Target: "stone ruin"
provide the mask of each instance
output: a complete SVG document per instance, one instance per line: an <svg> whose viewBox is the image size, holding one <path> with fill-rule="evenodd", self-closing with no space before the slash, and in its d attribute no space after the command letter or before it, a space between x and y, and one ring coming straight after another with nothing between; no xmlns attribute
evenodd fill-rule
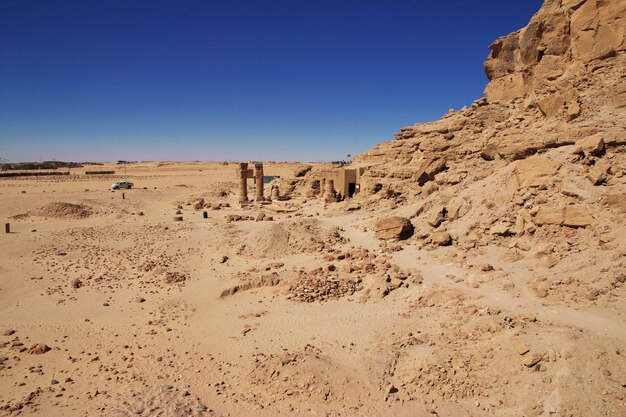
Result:
<svg viewBox="0 0 626 417"><path fill-rule="evenodd" d="M324 183L323 181L325 187L322 199L326 203L328 203L337 202L338 198L337 194L334 188L334 180L332 179L324 179Z"/></svg>
<svg viewBox="0 0 626 417"><path fill-rule="evenodd" d="M273 185L271 189L271 200L276 200L276 201L280 200L280 190L278 186L279 185Z"/></svg>
<svg viewBox="0 0 626 417"><path fill-rule="evenodd" d="M271 192L271 197L264 197L264 178L263 163L254 163L254 170L248 168L248 163L240 163L237 173L237 177L239 180L239 204L250 204L251 202L248 197L248 186L247 182L248 178L253 178L255 181L255 197L254 202L262 204L266 204L274 200L278 200L280 197L280 192L278 186L273 186Z"/></svg>
<svg viewBox="0 0 626 417"><path fill-rule="evenodd" d="M363 176L367 168L365 167L357 168L337 168L324 170L320 179L311 184L310 196L316 195L325 203L332 203L356 196L362 189ZM244 205L253 203L262 204L268 204L272 202L281 200L280 190L277 185L272 185L269 197L264 195L264 172L262 163L254 163L254 169L249 168L249 163L240 163L237 170L237 177L239 180L239 204ZM250 200L248 196L248 178L254 179L255 187L255 195L254 200Z"/></svg>
<svg viewBox="0 0 626 417"><path fill-rule="evenodd" d="M365 167L357 168L339 168L324 170L319 183L319 197L327 203L341 201L347 198L351 198L357 195L361 190L362 177L367 168Z"/></svg>

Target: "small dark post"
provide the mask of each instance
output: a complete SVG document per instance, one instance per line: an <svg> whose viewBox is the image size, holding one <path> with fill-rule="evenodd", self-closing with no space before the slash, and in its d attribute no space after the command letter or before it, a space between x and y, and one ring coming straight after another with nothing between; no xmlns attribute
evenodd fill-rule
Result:
<svg viewBox="0 0 626 417"><path fill-rule="evenodd" d="M122 199L125 199L125 193L122 193Z"/></svg>
<svg viewBox="0 0 626 417"><path fill-rule="evenodd" d="M10 223L5 223L5 233L11 233L10 230Z"/></svg>
<svg viewBox="0 0 626 417"><path fill-rule="evenodd" d="M207 211L203 211L203 218L206 219L208 218L208 213Z"/></svg>

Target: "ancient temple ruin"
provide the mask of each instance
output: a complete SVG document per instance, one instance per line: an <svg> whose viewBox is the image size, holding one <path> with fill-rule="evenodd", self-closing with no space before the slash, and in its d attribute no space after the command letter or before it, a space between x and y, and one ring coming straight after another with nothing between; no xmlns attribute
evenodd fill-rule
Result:
<svg viewBox="0 0 626 417"><path fill-rule="evenodd" d="M247 181L249 177L255 180L255 197L254 202L260 203L264 203L268 202L264 195L264 180L263 163L254 163L254 170L248 168L248 163L240 163L237 172L237 177L239 180L239 204L247 204L251 203L248 197L248 188Z"/></svg>
<svg viewBox="0 0 626 417"><path fill-rule="evenodd" d="M366 169L364 166L359 168L335 168L322 171L322 177L320 181L320 196L325 200L333 198L332 194L329 189L329 187L334 191L337 200L353 197L361 191L361 179Z"/></svg>

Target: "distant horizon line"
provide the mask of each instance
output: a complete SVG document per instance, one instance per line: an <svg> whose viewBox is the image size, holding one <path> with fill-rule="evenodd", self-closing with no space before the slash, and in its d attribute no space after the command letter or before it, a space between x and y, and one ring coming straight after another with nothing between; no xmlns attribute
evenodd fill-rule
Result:
<svg viewBox="0 0 626 417"><path fill-rule="evenodd" d="M313 161L291 160L206 160L187 160L183 159L179 160L152 160L130 161L121 160L111 161L65 161L54 159L49 160L31 161L16 161L0 160L0 166L19 164L40 164L47 163L70 164L88 165L109 164L121 165L147 163L303 163L314 164L337 163L347 163L352 162L352 159L348 160L325 160ZM73 167L60 166L56 168L71 168Z"/></svg>

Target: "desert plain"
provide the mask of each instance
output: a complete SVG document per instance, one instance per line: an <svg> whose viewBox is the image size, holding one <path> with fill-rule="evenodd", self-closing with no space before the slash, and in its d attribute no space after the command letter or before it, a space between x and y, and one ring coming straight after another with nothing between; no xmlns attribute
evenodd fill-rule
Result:
<svg viewBox="0 0 626 417"><path fill-rule="evenodd" d="M589 246L602 254L590 265L586 254L561 262L553 256L554 247L491 247L463 252L451 246L420 245L416 235L404 241L379 240L374 233L375 223L383 213L420 212L420 203L404 206L386 198L370 204L351 201L327 204L318 196L292 198L263 205L238 206L236 163L138 163L119 166L73 169L70 176L3 179L0 185L0 214L11 224L11 234L2 234L1 338L0 406L6 415L437 415L508 415L561 409L565 404L593 415L618 415L623 408L624 361L621 355L625 344L623 286L611 286L600 294L587 286L602 280L596 275L618 273L611 260L623 255L624 233L615 233ZM281 184L298 181L295 175L301 164L265 164L265 174L280 176ZM93 176L82 173L90 169L125 170L126 174ZM135 183L134 189L111 191L110 185L121 178Z"/></svg>

